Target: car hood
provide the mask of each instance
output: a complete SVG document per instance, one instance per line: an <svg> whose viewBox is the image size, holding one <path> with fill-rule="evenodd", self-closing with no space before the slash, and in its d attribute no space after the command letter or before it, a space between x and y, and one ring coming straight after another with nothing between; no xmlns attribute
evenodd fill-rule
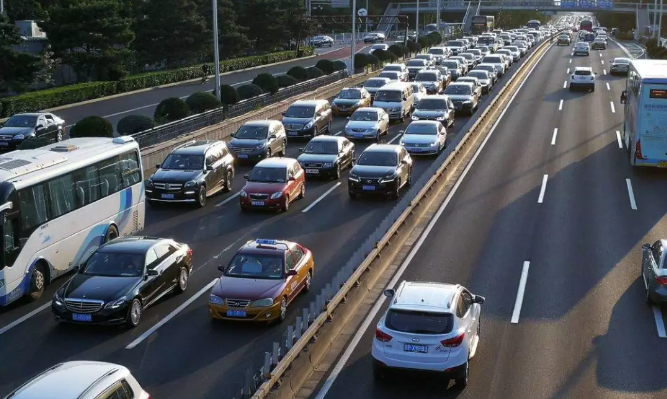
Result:
<svg viewBox="0 0 667 399"><path fill-rule="evenodd" d="M629 64L617 63L612 63L611 67L616 67L629 68ZM1 129L0 131L1 133Z"/></svg>
<svg viewBox="0 0 667 399"><path fill-rule="evenodd" d="M449 98L453 101L467 101L472 100L472 96L470 95L459 95L447 94Z"/></svg>
<svg viewBox="0 0 667 399"><path fill-rule="evenodd" d="M349 121L346 125L346 130L347 128L354 129L373 129L377 127L379 122L375 121Z"/></svg>
<svg viewBox="0 0 667 399"><path fill-rule="evenodd" d="M300 163L333 163L337 160L338 156L331 154L302 154L296 159Z"/></svg>
<svg viewBox="0 0 667 399"><path fill-rule="evenodd" d="M214 286L210 294L223 298L247 300L252 301L267 298L276 298L285 286L285 280L258 279L244 278L239 278L222 276Z"/></svg>
<svg viewBox="0 0 667 399"><path fill-rule="evenodd" d="M198 179L203 172L199 170L181 170L159 169L150 179L156 182L173 183L180 183L182 184L194 180Z"/></svg>
<svg viewBox="0 0 667 399"><path fill-rule="evenodd" d="M355 165L350 173L358 176L363 179L364 178L377 178L386 176L395 172L396 168L393 166L379 166L359 165Z"/></svg>
<svg viewBox="0 0 667 399"><path fill-rule="evenodd" d="M430 143L437 142L437 136L433 135L408 134L404 134L401 140L404 144L426 144Z"/></svg>
<svg viewBox="0 0 667 399"><path fill-rule="evenodd" d="M34 130L33 128L17 127L4 127L0 128L0 135L15 135L22 134L26 135L31 134Z"/></svg>
<svg viewBox="0 0 667 399"><path fill-rule="evenodd" d="M255 147L261 145L265 145L267 140L263 139L240 139L234 138L228 143L230 147L242 147L246 148L251 147Z"/></svg>
<svg viewBox="0 0 667 399"><path fill-rule="evenodd" d="M244 187L243 190L248 193L265 194L272 194L276 192L281 192L286 188L287 183L272 183L256 182L252 182L248 181Z"/></svg>
<svg viewBox="0 0 667 399"><path fill-rule="evenodd" d="M356 105L362 100L358 99L341 99L337 98L333 100L333 104L345 106L351 106Z"/></svg>
<svg viewBox="0 0 667 399"><path fill-rule="evenodd" d="M426 87L426 86L430 86L437 85L438 82L436 81L417 81L415 82L420 83Z"/></svg>
<svg viewBox="0 0 667 399"><path fill-rule="evenodd" d="M413 111L413 115L417 117L443 117L446 115L446 111L442 110L424 110L416 109Z"/></svg>
<svg viewBox="0 0 667 399"><path fill-rule="evenodd" d="M285 125L292 124L306 124L312 121L313 119L312 117L308 118L301 118L287 117L283 117L281 122Z"/></svg>
<svg viewBox="0 0 667 399"><path fill-rule="evenodd" d="M64 298L90 299L99 300L106 302L112 301L128 294L142 279L141 277L118 277L94 276L77 273L63 286L64 290L63 294Z"/></svg>

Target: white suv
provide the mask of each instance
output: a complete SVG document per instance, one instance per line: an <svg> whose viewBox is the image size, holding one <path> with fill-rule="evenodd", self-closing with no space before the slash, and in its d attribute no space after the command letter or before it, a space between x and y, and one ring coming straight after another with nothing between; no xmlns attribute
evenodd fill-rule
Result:
<svg viewBox="0 0 667 399"><path fill-rule="evenodd" d="M572 91L579 88L584 88L588 90L595 91L596 75L593 71L591 67L576 67L570 77L569 86L569 90Z"/></svg>
<svg viewBox="0 0 667 399"><path fill-rule="evenodd" d="M372 346L373 370L375 379L380 380L392 369L406 369L441 372L446 376L454 379L457 386L462 389L467 386L469 374L469 361L474 355L479 344L481 306L484 302L484 297L472 294L465 288L459 285L422 282L409 282L403 281L397 290L390 289L384 291L384 295L392 299L385 315L378 322Z"/></svg>

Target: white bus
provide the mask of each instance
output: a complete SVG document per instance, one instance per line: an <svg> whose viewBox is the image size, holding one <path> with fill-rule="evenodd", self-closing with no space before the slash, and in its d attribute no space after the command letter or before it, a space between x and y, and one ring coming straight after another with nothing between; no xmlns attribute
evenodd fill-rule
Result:
<svg viewBox="0 0 667 399"><path fill-rule="evenodd" d="M141 160L138 143L131 137L112 138L79 138L66 140L37 149L15 151L0 155L0 215L2 219L2 258L0 264L0 306L4 306L26 295L33 301L42 295L45 286L80 263L102 243L143 229L145 213L145 198Z"/></svg>
<svg viewBox="0 0 667 399"><path fill-rule="evenodd" d="M623 136L631 165L667 168L667 60L632 60L630 64L626 86L621 96L621 102L624 106L624 121Z"/></svg>

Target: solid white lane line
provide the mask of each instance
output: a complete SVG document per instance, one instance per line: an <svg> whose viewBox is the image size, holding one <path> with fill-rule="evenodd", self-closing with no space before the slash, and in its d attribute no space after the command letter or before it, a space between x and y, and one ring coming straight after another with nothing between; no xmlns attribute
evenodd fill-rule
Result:
<svg viewBox="0 0 667 399"><path fill-rule="evenodd" d="M637 208L632 185L630 178L626 178L626 184L630 201L631 209L636 210L637 210Z"/></svg>
<svg viewBox="0 0 667 399"><path fill-rule="evenodd" d="M558 128L555 128L553 134L551 142L551 145L555 145L556 143L557 134L558 132Z"/></svg>
<svg viewBox="0 0 667 399"><path fill-rule="evenodd" d="M334 132L334 136L338 136L338 135L342 134L342 131L339 131L335 133Z"/></svg>
<svg viewBox="0 0 667 399"><path fill-rule="evenodd" d="M667 338L667 334L665 330L665 327L660 307L656 306L653 306L652 308L656 325L657 330L658 332L658 336L661 338Z"/></svg>
<svg viewBox="0 0 667 399"><path fill-rule="evenodd" d="M23 316L0 329L0 335L5 333L15 327L48 308L52 305L50 301L36 309Z"/></svg>
<svg viewBox="0 0 667 399"><path fill-rule="evenodd" d="M567 81L565 81L563 85L563 88L566 88L567 86Z"/></svg>
<svg viewBox="0 0 667 399"><path fill-rule="evenodd" d="M570 72L570 68L567 68L566 74L569 74Z"/></svg>
<svg viewBox="0 0 667 399"><path fill-rule="evenodd" d="M565 100L561 99L559 105L559 111L561 111L563 107L563 103L564 101Z"/></svg>
<svg viewBox="0 0 667 399"><path fill-rule="evenodd" d="M495 122L487 136L475 153L448 195L421 235L392 279L388 284L386 288L394 288L438 221L477 159L505 114L536 66L543 56L538 61L531 69L515 93L510 99L497 120ZM323 399L326 395L335 381L338 377L379 311L387 298L383 295L381 295L358 329L344 352L337 362L334 368L314 399Z"/></svg>
<svg viewBox="0 0 667 399"><path fill-rule="evenodd" d="M544 198L547 184L548 180L548 175L546 174L544 175L543 176L542 183L538 200L538 203L543 203Z"/></svg>
<svg viewBox="0 0 667 399"><path fill-rule="evenodd" d="M402 136L402 134L399 134L397 135L388 142L388 144L391 144Z"/></svg>
<svg viewBox="0 0 667 399"><path fill-rule="evenodd" d="M617 141L620 149L624 148L623 147L623 145L621 137L620 131L617 130L616 133Z"/></svg>
<svg viewBox="0 0 667 399"><path fill-rule="evenodd" d="M611 90L610 87L609 83L607 81L606 86L608 91Z"/></svg>
<svg viewBox="0 0 667 399"><path fill-rule="evenodd" d="M607 75L606 69L603 69L603 75Z"/></svg>
<svg viewBox="0 0 667 399"><path fill-rule="evenodd" d="M529 261L524 261L518 289L514 308L513 313L511 319L511 324L517 324L519 321L521 309L524 297L527 280L530 263Z"/></svg>
<svg viewBox="0 0 667 399"><path fill-rule="evenodd" d="M341 182L337 182L336 184L324 193L319 197L312 203L301 212L303 213L307 212L322 200L329 194L342 184Z"/></svg>
<svg viewBox="0 0 667 399"><path fill-rule="evenodd" d="M615 107L613 102L610 102L611 110L612 114L613 113L617 112L615 111Z"/></svg>
<svg viewBox="0 0 667 399"><path fill-rule="evenodd" d="M154 325L148 330L141 335L136 339L126 346L125 349L133 349L147 338L172 319L179 313L186 308L193 302L213 287L217 283L218 277L208 284L173 311L164 318Z"/></svg>
<svg viewBox="0 0 667 399"><path fill-rule="evenodd" d="M215 207L219 207L224 205L232 200L236 198L240 195L240 191L236 193L223 200L216 204Z"/></svg>

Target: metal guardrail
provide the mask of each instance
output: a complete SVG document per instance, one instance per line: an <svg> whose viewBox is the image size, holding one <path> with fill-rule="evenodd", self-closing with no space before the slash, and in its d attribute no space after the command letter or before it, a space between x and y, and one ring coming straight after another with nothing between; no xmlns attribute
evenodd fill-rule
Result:
<svg viewBox="0 0 667 399"><path fill-rule="evenodd" d="M613 2L609 0L561 0L559 4L554 4L553 0L536 0L514 1L492 0L483 0L481 3L481 10L507 9L553 11L592 11L601 10L621 12L634 12L638 3L624 2ZM457 11L466 11L469 2L457 0L447 1L441 1L441 6L442 10ZM431 12L436 11L437 7L436 1L420 1L420 12ZM417 2L402 2L397 4L402 12L416 12Z"/></svg>
<svg viewBox="0 0 667 399"><path fill-rule="evenodd" d="M246 100L241 101L236 104L211 110L162 125L132 135L142 148L150 147L221 122L226 119L236 117L265 106L282 101L293 96L311 91L335 82L347 77L347 71L338 71L329 75L299 83L295 85L280 89L276 94L265 94Z"/></svg>

